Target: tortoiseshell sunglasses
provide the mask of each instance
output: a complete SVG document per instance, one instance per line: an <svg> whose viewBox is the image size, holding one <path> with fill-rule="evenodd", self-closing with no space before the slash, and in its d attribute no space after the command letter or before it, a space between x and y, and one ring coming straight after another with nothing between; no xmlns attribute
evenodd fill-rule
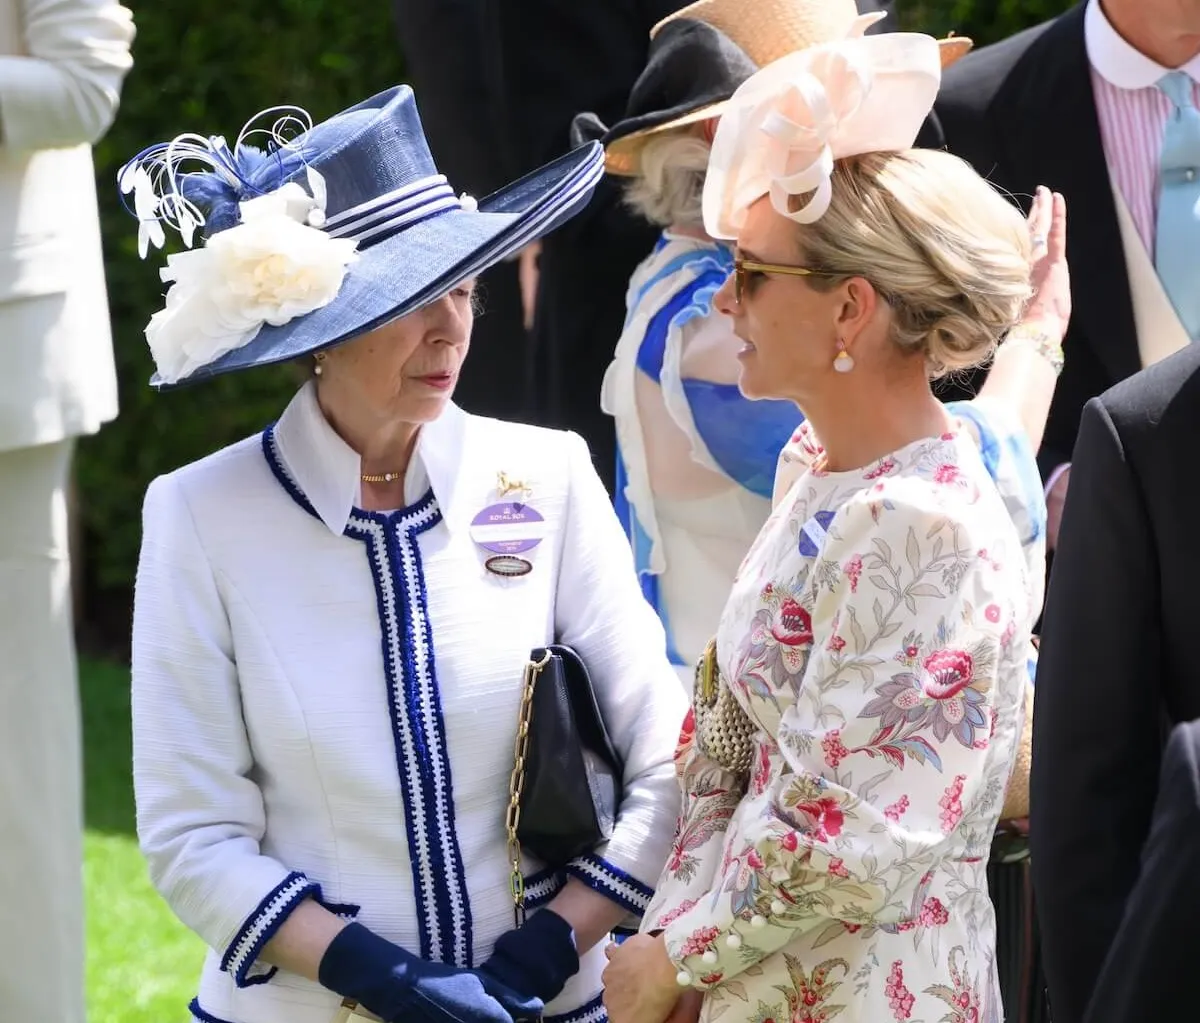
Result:
<svg viewBox="0 0 1200 1023"><path fill-rule="evenodd" d="M803 277L808 276L821 276L824 272L800 266L759 262L735 256L733 273L734 281L735 301L740 305L746 290L747 273L753 272Z"/></svg>

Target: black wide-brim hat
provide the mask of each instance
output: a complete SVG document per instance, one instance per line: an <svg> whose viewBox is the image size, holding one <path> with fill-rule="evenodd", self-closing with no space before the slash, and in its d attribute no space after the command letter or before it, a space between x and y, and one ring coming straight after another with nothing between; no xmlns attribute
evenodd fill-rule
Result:
<svg viewBox="0 0 1200 1023"><path fill-rule="evenodd" d="M642 147L657 134L717 117L738 87L759 69L752 59L721 30L700 20L677 19L663 26L650 43L646 67L633 87L624 118L609 129L594 112L577 114L572 126L572 141L575 146L597 141L605 147L605 165L609 173L626 176L637 175Z"/></svg>
<svg viewBox="0 0 1200 1023"><path fill-rule="evenodd" d="M584 208L603 175L603 151L598 143L587 144L479 201L456 195L433 163L411 88L401 85L365 101L301 133L276 152L264 154L248 147L229 149L222 139L199 140L191 158L204 160L203 143L211 144L213 173L170 177L179 194L207 208L206 235L239 227L238 203L294 183L313 191L311 168L322 183L323 206L319 220L310 216L307 224L331 237L354 240L358 249L330 303L275 326L265 321L251 339L174 380L156 373L150 384L159 391L250 367L290 361L340 344L422 308L562 224ZM170 146L186 151L187 146L173 143L148 149L120 172L123 188L138 166L160 168Z"/></svg>

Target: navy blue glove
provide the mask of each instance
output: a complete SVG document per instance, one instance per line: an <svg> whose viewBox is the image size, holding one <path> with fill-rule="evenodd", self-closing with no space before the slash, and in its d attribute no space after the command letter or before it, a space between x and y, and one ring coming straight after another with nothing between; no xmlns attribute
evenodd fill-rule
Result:
<svg viewBox="0 0 1200 1023"><path fill-rule="evenodd" d="M549 1002L562 991L566 983L579 969L579 959L573 929L562 917L550 910L544 909L530 915L521 927L504 933L496 942L492 956L479 968L479 972L495 979L507 987L519 992L535 996L544 1002Z"/></svg>
<svg viewBox="0 0 1200 1023"><path fill-rule="evenodd" d="M336 936L320 961L318 979L323 986L357 1002L389 1023L402 1017L406 1023L504 1023L540 1017L544 1005L536 998L524 997L505 987L498 979L445 964L426 962L356 923L351 923Z"/></svg>

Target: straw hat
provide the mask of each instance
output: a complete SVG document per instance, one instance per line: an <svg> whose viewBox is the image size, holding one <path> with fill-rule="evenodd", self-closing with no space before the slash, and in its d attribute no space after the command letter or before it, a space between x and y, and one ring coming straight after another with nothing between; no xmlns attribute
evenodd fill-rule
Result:
<svg viewBox="0 0 1200 1023"><path fill-rule="evenodd" d="M652 47L667 26L677 27L680 22L700 21L718 30L760 68L796 51L861 34L886 16L883 12L859 15L855 0L698 0L658 22L650 32ZM643 126L625 122L604 136L594 131L578 133L576 141L599 138L605 146L606 171L617 176L635 176L639 173L641 152L648 141L658 134L699 122L719 118L728 105L725 100L706 103L670 119ZM942 69L947 68L974 47L971 39L952 35L938 42Z"/></svg>
<svg viewBox="0 0 1200 1023"><path fill-rule="evenodd" d="M854 0L696 0L658 23L651 30L651 39L667 24L678 18L701 20L721 30L761 67L798 50L844 38L852 32L860 18L868 26L885 17L883 12L859 15ZM969 38L952 36L939 41L943 69L965 55L974 45Z"/></svg>

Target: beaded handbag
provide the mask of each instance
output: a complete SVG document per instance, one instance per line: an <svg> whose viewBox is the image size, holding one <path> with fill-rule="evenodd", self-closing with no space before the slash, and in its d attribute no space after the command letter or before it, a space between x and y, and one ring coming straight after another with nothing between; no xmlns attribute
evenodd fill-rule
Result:
<svg viewBox="0 0 1200 1023"><path fill-rule="evenodd" d="M757 728L721 678L716 658L715 638L708 645L696 668L693 693L693 704L696 746L703 755L734 774L748 775L752 766Z"/></svg>

